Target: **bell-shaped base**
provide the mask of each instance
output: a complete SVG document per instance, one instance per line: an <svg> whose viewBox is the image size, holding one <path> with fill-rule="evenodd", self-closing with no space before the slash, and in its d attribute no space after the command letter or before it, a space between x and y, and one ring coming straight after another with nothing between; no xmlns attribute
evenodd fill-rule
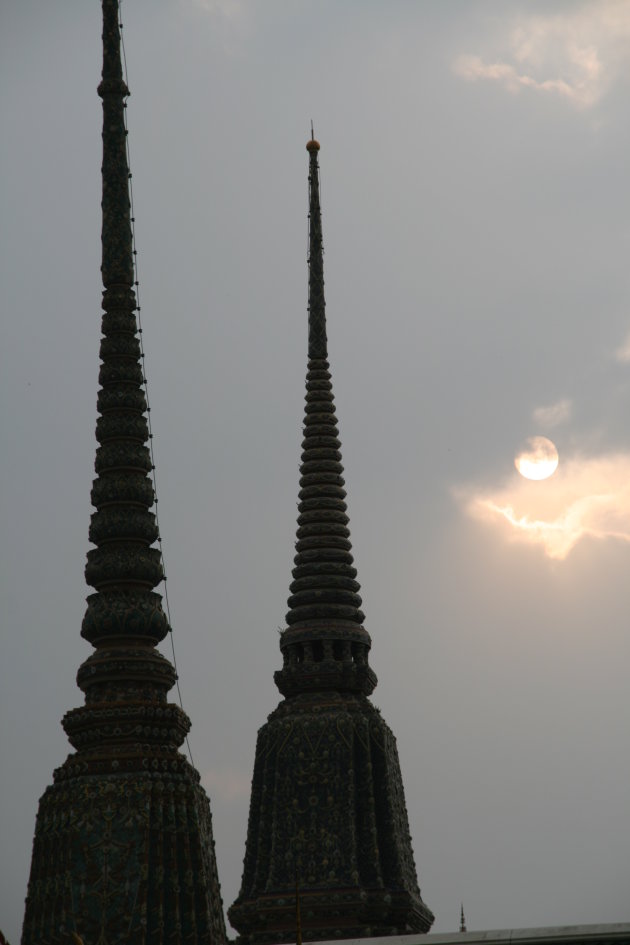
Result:
<svg viewBox="0 0 630 945"><path fill-rule="evenodd" d="M305 940L369 937L429 931L434 916L422 900L418 888L395 738L379 713L364 696L352 693L322 692L293 697L281 703L258 734L242 889L229 911L230 922L239 931L241 943L296 942L296 882L299 892L302 934Z"/></svg>
<svg viewBox="0 0 630 945"><path fill-rule="evenodd" d="M148 769L132 774L95 774L62 776L76 768L79 756L70 757L40 800L22 938L22 945L67 945L73 931L87 945L167 945L190 945L224 945L226 938L216 866L209 803L195 772L179 754L170 771Z"/></svg>

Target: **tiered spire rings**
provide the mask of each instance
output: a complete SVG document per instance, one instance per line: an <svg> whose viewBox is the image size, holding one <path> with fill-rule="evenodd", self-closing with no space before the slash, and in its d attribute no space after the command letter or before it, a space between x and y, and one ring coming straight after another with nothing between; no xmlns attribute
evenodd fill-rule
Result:
<svg viewBox="0 0 630 945"><path fill-rule="evenodd" d="M306 400L295 563L286 618L288 629L283 633L281 647L285 658L283 668L274 678L284 696L313 688L360 691L369 694L376 684L376 676L367 664L371 638L362 626L361 598L352 556L338 427L328 360L323 265L323 250L318 161L319 143L312 138L307 144L309 155L309 250L308 363L306 379Z"/></svg>

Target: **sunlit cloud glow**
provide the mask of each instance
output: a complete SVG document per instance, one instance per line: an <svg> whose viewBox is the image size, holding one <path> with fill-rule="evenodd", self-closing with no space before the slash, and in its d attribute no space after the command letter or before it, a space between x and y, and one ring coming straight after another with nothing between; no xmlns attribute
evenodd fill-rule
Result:
<svg viewBox="0 0 630 945"><path fill-rule="evenodd" d="M251 788L251 781L249 775L231 768L222 767L209 770L203 773L201 780L210 795L215 796L227 801L237 800L248 796Z"/></svg>
<svg viewBox="0 0 630 945"><path fill-rule="evenodd" d="M622 363L630 363L630 333L629 333L622 344L615 350L614 355L616 360Z"/></svg>
<svg viewBox="0 0 630 945"><path fill-rule="evenodd" d="M506 35L499 40L499 57L470 54L462 55L453 63L456 74L469 81L484 79L497 82L510 92L516 93L524 89L557 96L579 108L590 108L598 103L624 66L630 43L630 5L624 0L599 0L584 4L576 4L560 13L521 15L512 21Z"/></svg>
<svg viewBox="0 0 630 945"><path fill-rule="evenodd" d="M468 513L500 532L510 540L539 546L548 557L563 561L583 538L630 542L630 454L611 454L599 457L574 457L563 462L554 476L542 482L536 482L513 476L496 489L481 491L459 490L459 497Z"/></svg>

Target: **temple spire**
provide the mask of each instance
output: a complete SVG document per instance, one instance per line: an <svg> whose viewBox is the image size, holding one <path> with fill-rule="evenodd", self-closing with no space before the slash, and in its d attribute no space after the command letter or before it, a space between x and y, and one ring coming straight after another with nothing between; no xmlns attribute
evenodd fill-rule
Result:
<svg viewBox="0 0 630 945"><path fill-rule="evenodd" d="M273 677L284 698L258 733L241 892L229 911L230 922L239 932L241 945L295 942L295 884L298 877L303 941L392 935L429 931L434 916L421 899L417 881L395 738L368 698L377 682L369 663L370 637L364 627L356 570L353 564L340 443L327 353L318 157L320 145L312 135L306 146L309 154L309 265L308 356L296 548L285 629L280 636L283 666Z"/></svg>
<svg viewBox="0 0 630 945"><path fill-rule="evenodd" d="M367 661L371 643L369 635L362 625L364 617L361 607L360 587L353 561L344 485L341 450L327 349L324 291L322 226L319 193L318 142L312 137L306 145L309 156L309 258L308 356L297 528L293 575L286 617L288 628L282 636L281 645L285 658L283 669L275 675L277 685L285 695L315 686L324 689L349 689L370 694L378 681ZM313 674L312 661L325 663ZM340 660L322 659L331 656L336 651Z"/></svg>
<svg viewBox="0 0 630 945"><path fill-rule="evenodd" d="M102 245L103 313L96 432L97 444L89 537L95 547L88 551L85 578L95 591L88 598L81 634L95 649L78 670L77 682L85 697L85 704L66 713L62 723L74 751L54 774L54 781L40 800L21 945L61 942L60 924L87 943L133 941L135 945L159 945L167 940L175 945L225 945L225 929L215 860L209 804L195 769L179 751L191 724L185 712L166 698L176 680L175 668L156 648L170 630L156 586L164 579L156 524L142 356L137 325L124 107L128 93L121 67L118 0L103 0L103 72L98 90L103 106Z"/></svg>
<svg viewBox="0 0 630 945"><path fill-rule="evenodd" d="M114 285L132 286L134 279L129 189L129 171L127 159L126 130L124 114L125 100L130 94L123 77L120 43L118 0L103 0L103 58L102 79L98 87L98 94L102 98L103 110L102 221L102 278L105 288Z"/></svg>
<svg viewBox="0 0 630 945"><path fill-rule="evenodd" d="M312 136L306 146L309 156L309 254L308 258L309 274L308 313L308 355L310 359L327 359L327 342L324 285L323 266L323 245L320 198L318 154L321 145Z"/></svg>

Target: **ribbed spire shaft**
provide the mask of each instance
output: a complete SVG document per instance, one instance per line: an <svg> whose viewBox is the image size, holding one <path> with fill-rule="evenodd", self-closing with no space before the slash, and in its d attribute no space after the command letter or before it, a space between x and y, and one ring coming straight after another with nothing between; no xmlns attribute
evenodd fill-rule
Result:
<svg viewBox="0 0 630 945"><path fill-rule="evenodd" d="M143 386L143 368L136 316L127 153L124 111L128 90L122 76L118 0L103 0L103 72L98 91L103 104L102 241L103 314L98 399L96 473L91 496L96 511L92 515L89 538L97 547L87 553L86 579L98 592L90 596L81 632L98 650L79 671L78 681L90 703L116 701L129 690L130 681L113 669L111 654L103 648L115 645L151 647L135 665L135 674L143 676L143 697L163 702L176 677L172 666L153 648L169 631L159 595L151 591L163 578L160 550L152 547L158 536L155 516L150 510L154 502L146 402ZM79 723L84 743L87 735L83 708L67 714L63 725L76 745L75 728ZM190 722L177 706L170 707L180 726L175 744L182 744Z"/></svg>
<svg viewBox="0 0 630 945"><path fill-rule="evenodd" d="M320 199L318 153L321 146L314 138L306 144L309 155L309 256L308 260L309 270L308 335L308 359L327 359L327 344L323 265L323 244Z"/></svg>
<svg viewBox="0 0 630 945"><path fill-rule="evenodd" d="M225 945L225 930L213 845L210 810L197 773L179 751L191 724L185 712L166 698L176 679L174 667L155 647L170 631L159 595L153 590L163 578L160 550L152 547L157 538L149 436L141 350L137 325L124 107L128 90L122 78L118 0L103 0L103 72L98 91L103 103L102 278L104 289L96 434L97 442L90 539L96 547L88 552L85 577L96 593L90 595L81 633L96 649L78 670L77 681L85 696L85 704L66 713L62 724L75 751L55 773L54 782L41 798L34 843L22 945L60 942L61 924L88 943L133 941L136 945L184 945Z"/></svg>
<svg viewBox="0 0 630 945"><path fill-rule="evenodd" d="M299 511L295 563L286 619L289 625L316 620L342 620L360 624L364 618L352 555L339 438L331 379L327 361L310 359L306 381L306 404L300 473Z"/></svg>
<svg viewBox="0 0 630 945"><path fill-rule="evenodd" d="M102 200L102 276L104 286L133 284L134 274L128 181L129 176L124 115L125 99L130 93L123 79L120 46L118 0L103 0L103 57L102 80L97 91L103 102L103 133Z"/></svg>
<svg viewBox="0 0 630 945"><path fill-rule="evenodd" d="M156 644L169 631L158 596L150 592L163 579L160 551L152 546L158 537L154 514L149 510L155 501L150 476L152 465L148 442L147 406L143 388L143 371L137 323L130 217L129 182L124 114L125 98L129 93L122 77L117 0L103 0L103 78L97 90L103 101L102 238L103 320L102 324L100 384L98 399L96 473L91 499L97 511L91 516L90 539L98 547L88 553L86 580L99 592L89 598L82 634L96 646L109 637L132 636ZM133 621L128 620L130 609L134 614ZM120 623L122 613L126 615L124 625Z"/></svg>
<svg viewBox="0 0 630 945"><path fill-rule="evenodd" d="M376 684L376 677L366 664L371 639L361 624L364 618L351 548L341 451L327 350L318 154L321 145L312 138L307 144L309 155L309 259L308 362L306 381L306 401L300 475L299 509L295 560L286 620L289 628L283 635L281 647L285 653L285 667L276 676L276 682L285 694L314 686L359 689L369 694ZM326 664L328 672L321 665L313 676L312 662Z"/></svg>

